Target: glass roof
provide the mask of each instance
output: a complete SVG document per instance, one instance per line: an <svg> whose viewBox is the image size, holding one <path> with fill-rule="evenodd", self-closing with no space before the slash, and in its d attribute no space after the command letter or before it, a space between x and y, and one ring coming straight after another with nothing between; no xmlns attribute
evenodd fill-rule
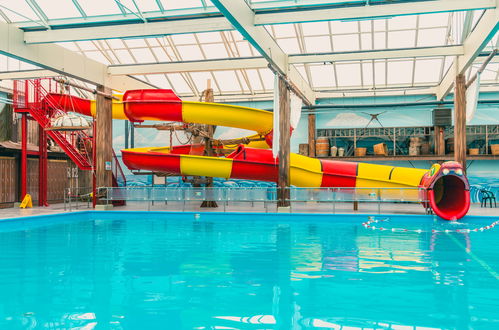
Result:
<svg viewBox="0 0 499 330"><path fill-rule="evenodd" d="M331 21L272 25L263 26L284 52L292 57L301 54L328 54L332 53L460 45L480 19L484 10L475 10L469 15L465 12L451 12L362 20ZM59 43L60 46L107 65L120 65L208 60L213 59L260 57L258 52L238 31L225 31L170 35L150 38L110 39ZM385 89L430 87L438 85L452 63L454 56L428 57L343 61L339 62L292 64L316 92L344 92L353 95L357 92L378 91ZM0 20L20 26L46 27L76 20L83 22L93 17L146 21L150 17L188 14L219 13L210 0L0 0ZM205 87L207 79L212 79L216 95L254 95L271 93L273 88L273 76L270 70L264 66L260 68L198 72L179 72L164 74L149 74L137 77L161 88L173 88L179 95L198 97ZM247 0L255 10L314 5L344 5L346 1L298 0ZM28 70L34 67L0 55L0 71ZM498 64L491 64L481 80L497 83ZM498 36L486 47L489 51L498 47ZM350 0L348 4L365 3L365 0ZM479 67L479 62L468 71L469 75ZM371 0L372 3L391 2L383 0Z"/></svg>

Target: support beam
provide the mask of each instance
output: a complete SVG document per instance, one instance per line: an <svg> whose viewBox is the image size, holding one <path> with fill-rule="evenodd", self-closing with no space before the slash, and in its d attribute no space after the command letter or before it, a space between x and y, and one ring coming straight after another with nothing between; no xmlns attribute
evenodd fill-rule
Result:
<svg viewBox="0 0 499 330"><path fill-rule="evenodd" d="M455 85L454 100L454 160L462 164L464 170L466 168L466 153L467 149L466 138L466 82L464 74L461 74L456 77Z"/></svg>
<svg viewBox="0 0 499 330"><path fill-rule="evenodd" d="M96 179L96 187L112 187L112 172L110 167L106 170L106 163L112 164L112 109L112 99L104 97L100 94L96 94L96 148L96 167L95 171ZM111 90L102 86L98 86L96 90L107 94L111 94Z"/></svg>
<svg viewBox="0 0 499 330"><path fill-rule="evenodd" d="M179 20L175 20L156 22L113 25L109 25L89 27L83 27L75 29L69 28L56 29L40 31L25 32L25 42L29 44L62 42L73 41L95 40L115 38L131 38L161 36L175 34L194 33L215 31L232 30L231 24L223 17L203 18Z"/></svg>
<svg viewBox="0 0 499 330"><path fill-rule="evenodd" d="M278 177L278 200L277 207L286 207L290 206L289 198L290 194L289 188L290 186L290 128L290 91L289 91L285 80L279 77L278 85L279 101L279 128L280 134L279 132Z"/></svg>
<svg viewBox="0 0 499 330"><path fill-rule="evenodd" d="M463 44L464 50L464 54L457 57L445 75L437 89L436 95L438 100L442 100L451 90L456 76L463 74L472 65L474 61L482 51L487 44L494 36L497 32L499 27L499 9L491 9L486 11L472 32Z"/></svg>
<svg viewBox="0 0 499 330"><path fill-rule="evenodd" d="M288 62L288 57L273 38L263 26L254 26L255 13L246 1L242 0L212 0L213 3L229 21L251 44L268 61L271 68L287 78L288 82L305 103L311 104L315 104L315 94L311 87L304 79L294 66L290 66Z"/></svg>
<svg viewBox="0 0 499 330"><path fill-rule="evenodd" d="M101 63L88 58L75 52L70 51L60 46L51 44L33 45L27 45L24 41L24 32L12 25L2 22L0 22L0 54L6 55L56 73L98 85L102 85L120 90L124 89L132 89L127 86L136 87L140 85L144 88L151 88L149 84L141 83L130 77L123 77L118 80L111 78L107 73L107 66Z"/></svg>
<svg viewBox="0 0 499 330"><path fill-rule="evenodd" d="M205 10L201 11L194 9L167 16L159 12L144 13L144 18L149 21L145 23L138 19L131 23L125 24L116 24L125 18L117 15L97 17L75 18L46 22L50 25L59 27L50 30L26 32L25 43L41 43L136 37L159 36L174 34L231 30L232 26L222 17L212 17L217 14L215 10ZM496 0L435 0L430 3L426 1L365 6L354 6L324 5L324 3L315 3L300 5L293 1L293 6L284 10L276 10L274 4L260 3L251 4L256 13L252 22L255 25L264 25L315 21L372 19L374 18L442 12L487 9L496 8ZM117 25L103 26L103 22L113 22ZM63 26L80 26L75 34L75 29L69 28ZM23 24L22 27L28 27L38 26L33 24ZM86 24L95 26L85 27L80 27Z"/></svg>
<svg viewBox="0 0 499 330"><path fill-rule="evenodd" d="M255 25L262 25L318 21L341 20L356 20L422 14L442 12L472 10L496 8L496 0L436 0L434 1L419 1L379 5L347 7L339 7L327 9L318 9L311 5L307 10L303 8L296 10L283 10L266 13L257 14L254 21Z"/></svg>
<svg viewBox="0 0 499 330"><path fill-rule="evenodd" d="M316 157L316 151L315 147L316 139L316 115L314 114L309 114L308 117L308 135L309 153L309 157Z"/></svg>
<svg viewBox="0 0 499 330"><path fill-rule="evenodd" d="M166 62L160 63L115 65L109 66L108 73L111 75L137 75L167 73L184 72L214 71L223 70L254 69L266 67L268 63L266 59L262 57L252 57L248 58L240 58L218 59L195 61ZM329 53L311 54L301 54L289 55L288 63L293 64L316 63L368 60L377 59L392 59L422 57L449 56L464 55L464 48L461 46L443 46L441 47L429 47L383 50Z"/></svg>

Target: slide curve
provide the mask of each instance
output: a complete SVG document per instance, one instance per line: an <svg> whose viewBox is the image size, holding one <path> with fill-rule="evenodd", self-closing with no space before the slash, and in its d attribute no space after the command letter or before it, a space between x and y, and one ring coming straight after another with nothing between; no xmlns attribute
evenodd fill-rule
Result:
<svg viewBox="0 0 499 330"><path fill-rule="evenodd" d="M226 157L215 157L203 156L203 146L182 146L154 148L135 148L122 150L122 160L129 169L139 169L188 176L203 176L268 181L276 182L278 177L278 159L274 159L271 150L263 149L271 145L272 112L238 106L212 103L182 101L170 90L133 90L125 92L122 102L113 102L113 118L139 122L147 120L186 122L240 128L254 131L258 134L266 137L266 143L260 143L257 148L241 145ZM393 188L422 188L407 191L403 197L404 201L428 200L423 205L432 209L435 214L446 220L460 219L468 212L470 205L469 183L460 164L455 162L447 162L433 165L430 170L363 163L317 159L291 153L290 160L290 180L292 185L303 187ZM51 103L66 111L72 111L91 116L95 115L95 102L67 95L48 94ZM383 198L400 197L400 190L392 189L382 190Z"/></svg>

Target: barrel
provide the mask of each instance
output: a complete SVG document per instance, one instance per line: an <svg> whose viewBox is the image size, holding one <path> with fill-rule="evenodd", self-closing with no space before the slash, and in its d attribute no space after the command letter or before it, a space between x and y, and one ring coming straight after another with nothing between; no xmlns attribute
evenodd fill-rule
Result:
<svg viewBox="0 0 499 330"><path fill-rule="evenodd" d="M319 157L327 157L329 154L329 139L326 137L318 137L316 141L316 156Z"/></svg>

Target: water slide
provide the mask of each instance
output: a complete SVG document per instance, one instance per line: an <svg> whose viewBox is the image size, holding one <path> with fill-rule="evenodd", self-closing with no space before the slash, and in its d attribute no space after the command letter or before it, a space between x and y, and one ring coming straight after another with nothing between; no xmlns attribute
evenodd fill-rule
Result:
<svg viewBox="0 0 499 330"><path fill-rule="evenodd" d="M200 146L189 145L169 147L135 148L122 150L122 159L126 166L133 171L139 169L185 176L205 176L225 178L256 180L276 182L278 177L278 160L273 157L272 151L268 149L272 141L272 126L273 116L271 112L240 106L201 102L182 101L170 90L134 90L125 92L122 102L113 102L113 118L140 122L148 120L206 124L238 128L255 131L262 140L240 145L226 156L204 156ZM468 212L470 205L469 183L460 164L455 162L447 162L433 165L430 170L311 158L296 154L290 154L290 180L292 185L303 187L410 188L421 188L406 190L403 196L404 201L428 200L423 205L431 208L435 214L446 220L460 219ZM56 104L63 110L72 111L91 116L95 115L95 102L67 95L49 94L51 104ZM381 190L382 198L400 197L401 189ZM191 153L197 148L197 154Z"/></svg>

